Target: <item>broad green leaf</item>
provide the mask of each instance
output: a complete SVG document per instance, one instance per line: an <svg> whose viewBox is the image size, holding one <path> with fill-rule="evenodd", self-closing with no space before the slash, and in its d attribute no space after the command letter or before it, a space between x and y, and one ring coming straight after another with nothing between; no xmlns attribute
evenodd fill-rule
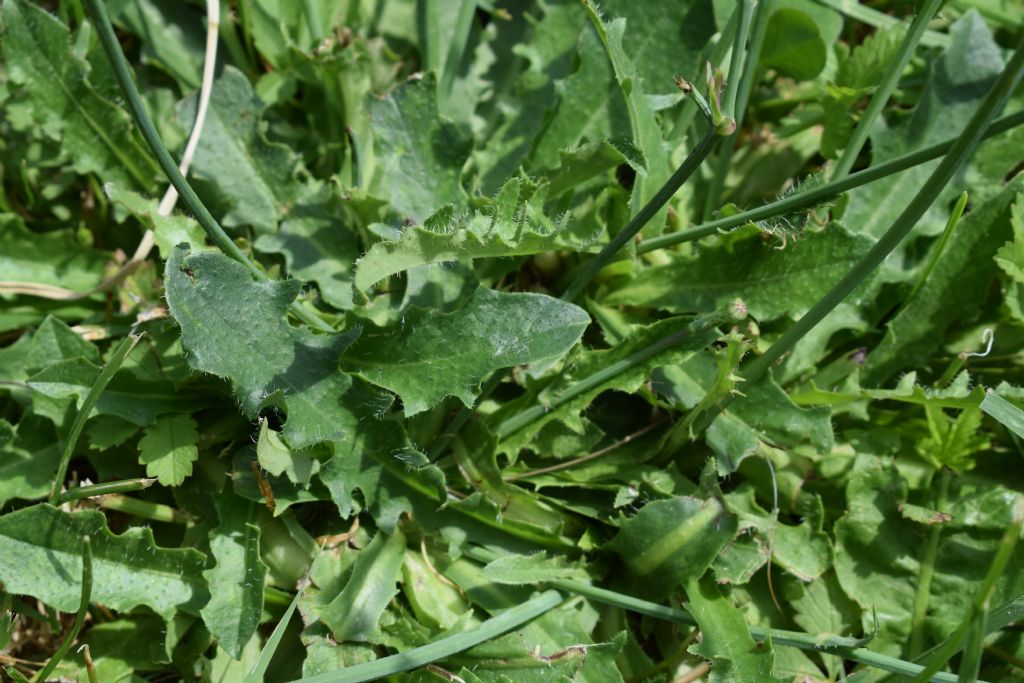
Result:
<svg viewBox="0 0 1024 683"><path fill-rule="evenodd" d="M80 596L81 558L81 536L87 535L91 537L93 560L92 601L118 611L125 611L144 605L169 620L178 610L196 614L210 596L201 574L206 560L202 554L192 549L168 549L155 546L152 530L145 527L133 527L118 536L110 532L104 515L97 511L84 511L68 514L43 503L0 516L0 579L8 592L35 597L63 612L76 612Z"/></svg>
<svg viewBox="0 0 1024 683"><path fill-rule="evenodd" d="M254 418L265 404L284 406L288 416L282 433L291 447L301 448L320 441L344 436L353 429L353 416L341 401L352 380L338 369L338 357L351 342L354 335L316 335L308 330L291 327L285 319L286 310L300 289L298 281L256 282L243 266L218 253L189 254L187 250L177 248L168 260L165 273L166 298L172 314L181 327L183 345L191 367L229 379L243 413Z"/></svg>
<svg viewBox="0 0 1024 683"><path fill-rule="evenodd" d="M938 350L944 334L950 326L964 322L978 311L977 303L984 298L996 276L992 262L997 250L1011 235L1009 222L1012 202L1024 186L1024 176L1019 176L1000 193L965 216L958 225L954 236L955 240L940 256L928 278L917 293L888 324L885 337L868 355L863 371L866 384L880 384L900 370L913 369L925 363L930 356Z"/></svg>
<svg viewBox="0 0 1024 683"><path fill-rule="evenodd" d="M460 127L440 117L437 110L436 81L431 73L419 79L408 81L381 99L369 98L365 105L372 124L375 152L384 174L385 197L390 193L392 206L410 219L420 223L445 204L463 205L467 197L460 182L461 171L470 153L471 141Z"/></svg>
<svg viewBox="0 0 1024 683"><path fill-rule="evenodd" d="M279 223L303 197L314 192L317 186L303 178L306 173L298 156L288 146L268 141L259 128L265 105L256 97L249 79L236 69L228 65L213 86L209 111L192 168L195 184L212 211L219 214L223 227L250 225L260 234L274 231ZM188 125L194 120L198 97L192 96L180 106L180 120Z"/></svg>
<svg viewBox="0 0 1024 683"><path fill-rule="evenodd" d="M3 5L4 37L2 44L5 67L11 81L25 88L33 104L33 118L46 130L48 135L60 141L61 148L75 170L82 175L94 173L103 178L145 189L152 189L158 176L158 170L147 149L133 131L133 125L127 113L98 93L88 80L89 66L72 53L69 31L58 19L41 7L25 0L11 0Z"/></svg>
<svg viewBox="0 0 1024 683"><path fill-rule="evenodd" d="M732 604L710 577L693 576L686 581L687 609L696 619L701 630L701 643L690 646L689 651L706 659L712 663L709 683L738 683L742 681L778 681L774 674L774 653L768 643L758 644L751 637L749 627L743 613Z"/></svg>
<svg viewBox="0 0 1024 683"><path fill-rule="evenodd" d="M56 432L48 421L40 418L24 416L4 443L0 444L0 509L11 499L33 500L45 497L52 486L52 479L59 462L60 450Z"/></svg>
<svg viewBox="0 0 1024 683"><path fill-rule="evenodd" d="M454 396L470 407L479 393L479 382L492 370L557 357L572 347L578 340L589 322L587 314L576 306L544 295L525 293L506 293L480 287L464 306L448 314L419 309L408 311L399 323L386 328L367 329L345 354L343 364L345 368L401 395L407 416L427 410L446 396Z"/></svg>
<svg viewBox="0 0 1024 683"><path fill-rule="evenodd" d="M769 20L760 56L760 66L777 70L781 74L797 80L811 80L821 72L826 63L827 49L814 20L802 11L790 8L782 8L775 11Z"/></svg>
<svg viewBox="0 0 1024 683"><path fill-rule="evenodd" d="M828 453L833 447L831 412L825 405L809 409L800 408L791 401L786 393L769 377L750 385L741 385L742 396L732 402L709 426L706 435L707 442L716 453L719 470L724 476L734 472L742 460L756 452L763 443L779 448L791 448L808 442L820 453Z"/></svg>
<svg viewBox="0 0 1024 683"><path fill-rule="evenodd" d="M849 233L837 224L832 224L823 231L809 233L780 247L757 237L745 239L731 247L709 247L693 257L673 256L668 263L643 269L634 278L605 297L603 303L611 305L633 305L659 308L678 313L723 310L736 298L742 300L750 314L759 321L767 321L786 315L797 318L821 298L870 247L870 240Z"/></svg>
<svg viewBox="0 0 1024 683"><path fill-rule="evenodd" d="M556 224L545 216L539 202L535 203L533 188L527 187L517 178L512 178L504 185L487 210L464 213L449 205L426 220L423 226L415 226L405 229L398 240L387 240L376 243L357 263L354 285L358 293L364 293L372 286L387 277L424 264L471 261L478 258L515 256L540 253L568 247L580 249L593 242L596 236L577 235L562 223Z"/></svg>
<svg viewBox="0 0 1024 683"><path fill-rule="evenodd" d="M0 276L5 281L27 282L60 287L83 292L90 290L102 281L105 265L111 257L106 253L79 243L71 231L65 230L42 233L36 233L29 230L20 217L9 214L0 214Z"/></svg>
<svg viewBox="0 0 1024 683"><path fill-rule="evenodd" d="M316 283L324 301L331 306L344 310L353 308L352 287L353 263L359 255L361 247L357 235L345 226L326 206L326 192L321 192L313 198L298 204L281 224L277 232L260 235L254 245L262 252L284 254L288 275Z"/></svg>
<svg viewBox="0 0 1024 683"><path fill-rule="evenodd" d="M115 203L123 207L139 220L148 229L153 231L156 244L162 257L167 258L178 244L189 244L192 249L198 251L204 249L205 241L205 233L195 220L183 215L162 216L158 214L156 201L147 199L136 193L112 183L107 183L104 187L107 196Z"/></svg>
<svg viewBox="0 0 1024 683"><path fill-rule="evenodd" d="M466 598L450 582L446 582L440 574L418 553L407 549L402 569L402 585L404 594L408 600L418 620L445 629L452 627L469 608Z"/></svg>
<svg viewBox="0 0 1024 683"><path fill-rule="evenodd" d="M737 527L736 518L725 510L721 502L714 498L700 499L687 496L680 496L670 499L653 501L644 506L636 515L624 522L616 535L604 548L620 556L636 591L642 596L654 599L662 599L687 582L699 578L712 563L719 552L735 535Z"/></svg>
<svg viewBox="0 0 1024 683"><path fill-rule="evenodd" d="M992 81L1003 70L1003 58L987 26L976 12L970 10L954 24L950 32L952 43L940 58L931 63L928 72L930 78L912 114L889 126L880 120L871 135L872 164L877 164L948 138L962 129L973 114ZM857 232L878 237L888 228L929 177L938 161L913 167L883 182L871 184L850 193L849 203L843 215L843 222ZM962 181L953 181L917 224L916 234L933 235L941 232L948 216L948 207L962 186ZM893 259L885 268L892 271L886 278L904 277L897 259Z"/></svg>
<svg viewBox="0 0 1024 683"><path fill-rule="evenodd" d="M219 522L210 532L210 551L216 563L213 568L203 572L203 576L209 584L211 599L201 611L203 621L220 646L236 659L241 659L243 649L253 636L260 622L263 607L265 583L267 568L260 556L260 528L257 524L256 504L237 498L228 487L223 493L215 497Z"/></svg>
<svg viewBox="0 0 1024 683"><path fill-rule="evenodd" d="M649 93L675 93L675 77L680 75L692 80L700 76L703 66L700 59L710 36L716 32L712 3L705 0L648 0L640 3L628 0L605 0L599 3L600 8L612 18L619 17L627 20L622 44L636 66L644 84L644 90Z"/></svg>
<svg viewBox="0 0 1024 683"><path fill-rule="evenodd" d="M357 557L350 578L342 590L321 612L321 619L331 630L333 636L338 642L370 640L378 628L378 623L389 602L399 592L396 583L400 580L402 565L405 557L406 539L400 531L396 530L390 534L379 532L365 549Z"/></svg>
<svg viewBox="0 0 1024 683"><path fill-rule="evenodd" d="M190 416L179 414L163 415L152 425L146 428L139 442L139 462L146 466L147 477L157 477L161 485L168 486L178 486L192 473L193 463L198 457L197 443L199 438L195 422Z"/></svg>
<svg viewBox="0 0 1024 683"><path fill-rule="evenodd" d="M59 318L52 316L47 316L32 335L25 360L25 369L29 371L39 370L58 361L81 358L97 365L101 362L98 348L73 330Z"/></svg>

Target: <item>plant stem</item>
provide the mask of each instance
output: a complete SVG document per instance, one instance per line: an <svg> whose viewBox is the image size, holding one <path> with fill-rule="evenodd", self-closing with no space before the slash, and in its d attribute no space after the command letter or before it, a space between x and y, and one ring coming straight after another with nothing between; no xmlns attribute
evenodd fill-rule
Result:
<svg viewBox="0 0 1024 683"><path fill-rule="evenodd" d="M915 660L924 649L924 630L931 592L931 588L942 530L942 522L937 522L930 528L924 555L922 559L914 599L912 613L912 626L909 649L910 657ZM933 508L940 513L945 509L951 477L950 469L942 468L938 473L940 478Z"/></svg>
<svg viewBox="0 0 1024 683"><path fill-rule="evenodd" d="M753 4L752 0L737 0L736 9L738 13L738 24L734 39L733 46L725 88L722 94L721 105L723 113L736 119L737 113L737 91L740 84L745 67L745 60L749 60L747 53L747 43L751 22Z"/></svg>
<svg viewBox="0 0 1024 683"><path fill-rule="evenodd" d="M89 608L93 581L92 555L90 538L82 535L82 568L80 602L79 608L74 622L61 645L41 670L37 674L34 680L38 683L45 681L71 649L82 627Z"/></svg>
<svg viewBox="0 0 1024 683"><path fill-rule="evenodd" d="M317 5L317 0L302 0L303 10L312 41L314 44L318 43L322 35L322 23L319 14L319 9Z"/></svg>
<svg viewBox="0 0 1024 683"><path fill-rule="evenodd" d="M77 487L64 492L59 499L60 504L71 501L85 498L143 490L150 486L158 480L154 478L138 478Z"/></svg>
<svg viewBox="0 0 1024 683"><path fill-rule="evenodd" d="M524 603L510 608L499 615L485 621L470 631L458 633L410 650L369 662L352 666L336 671L300 679L292 683L361 683L382 678L421 667L433 662L442 660L501 635L526 623L554 608L564 599L557 591L549 590Z"/></svg>
<svg viewBox="0 0 1024 683"><path fill-rule="evenodd" d="M874 652L860 646L861 640L837 636L823 638L819 635L779 629L767 629L750 625L751 636L758 641L766 641L770 639L772 643L812 651L835 655L870 666L906 676L913 676L925 670L923 666ZM560 579L549 582L551 586L572 594L580 595L598 602L659 619L696 627L698 622L688 612L568 579ZM465 550L466 555L479 562L488 563L498 558L498 554L478 546L468 546ZM950 674L940 673L925 679L937 683L956 683L956 677Z"/></svg>
<svg viewBox="0 0 1024 683"><path fill-rule="evenodd" d="M685 231L676 232L648 239L637 245L637 253L640 254L699 239L717 232L767 218L792 212L818 203L852 189L862 186L935 159L949 151L961 138L955 137L852 174L845 178L735 215L718 219ZM982 139L990 138L1024 124L1024 110L996 119L984 131Z"/></svg>
<svg viewBox="0 0 1024 683"><path fill-rule="evenodd" d="M982 132L994 114L1004 106L1024 70L1024 38L1022 38L1003 72L973 116L967 126L921 189L891 226L856 265L806 314L793 325L767 350L750 364L744 374L745 379L752 382L761 377L773 363L786 353L877 268L890 253L903 241L924 213L935 201L955 172L971 155L981 140Z"/></svg>
<svg viewBox="0 0 1024 683"><path fill-rule="evenodd" d="M114 351L84 399L81 407L76 415L64 444L49 498L49 502L54 505L59 504L62 485L66 476L68 467L78 440L86 422L99 397L137 343L141 339L141 335L130 334L121 341Z"/></svg>
<svg viewBox="0 0 1024 683"><path fill-rule="evenodd" d="M838 180L847 176L867 139L874 124L896 87L904 69L914 53L918 44L923 36L929 23L944 0L926 0L911 24L897 52L868 104L857 126L845 147L832 173L831 180Z"/></svg>
<svg viewBox="0 0 1024 683"><path fill-rule="evenodd" d="M736 89L735 105L731 112L736 124L737 134L730 136L723 143L717 156L715 172L705 198L702 219L706 221L718 205L731 164L738 137L738 131L741 129L757 69L769 19L774 10L774 0L761 0L757 5L754 26L739 82ZM747 3L739 3L737 11L741 10ZM730 77L733 75L730 67Z"/></svg>
<svg viewBox="0 0 1024 683"><path fill-rule="evenodd" d="M212 241L227 255L245 266L256 279L263 281L270 279L259 267L251 261L226 233L201 201L174 162L150 119L133 80L130 69L114 32L102 0L85 0L88 11L97 31L98 36L137 125L161 168L184 202ZM293 302L289 308L297 318L321 331L334 332L334 328L325 321Z"/></svg>
<svg viewBox="0 0 1024 683"><path fill-rule="evenodd" d="M966 207L968 199L968 192L962 192L952 211L942 234L938 241L932 248L928 262L918 278L913 289L903 302L902 307L906 307L914 298L927 280L947 246L954 231Z"/></svg>

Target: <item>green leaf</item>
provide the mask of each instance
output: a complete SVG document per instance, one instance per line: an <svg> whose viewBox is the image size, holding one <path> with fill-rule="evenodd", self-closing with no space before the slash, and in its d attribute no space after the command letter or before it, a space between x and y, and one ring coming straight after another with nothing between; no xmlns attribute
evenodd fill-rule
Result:
<svg viewBox="0 0 1024 683"><path fill-rule="evenodd" d="M44 503L0 516L0 579L8 592L35 597L63 612L75 612L80 597L81 557L81 536L87 535L91 537L93 558L93 601L118 611L127 611L143 604L168 620L179 610L196 614L209 597L201 572L205 563L204 555L192 549L165 549L155 545L152 531L145 527L134 527L119 535L112 534L101 511L85 511L69 514Z"/></svg>
<svg viewBox="0 0 1024 683"><path fill-rule="evenodd" d="M421 222L445 204L463 205L467 197L460 182L461 170L469 155L472 141L459 126L440 118L437 108L435 76L428 74L419 79L408 81L381 99L369 98L365 104L371 120L374 139L374 149L384 173L383 186L395 209L416 222Z"/></svg>
<svg viewBox="0 0 1024 683"><path fill-rule="evenodd" d="M13 433L0 447L0 508L13 499L35 500L45 497L49 492L52 485L52 478L60 459L60 451L56 433L51 423L44 419L26 416L16 426Z"/></svg>
<svg viewBox="0 0 1024 683"><path fill-rule="evenodd" d="M281 224L277 232L260 235L254 244L261 252L284 254L288 275L316 283L324 301L331 306L344 310L353 308L352 287L353 263L359 255L361 247L357 236L345 226L326 206L326 191L297 205Z"/></svg>
<svg viewBox="0 0 1024 683"><path fill-rule="evenodd" d="M146 428L138 444L140 452L139 463L145 465L147 476L157 478L163 486L178 486L192 473L193 463L198 457L197 443L199 438L196 422L187 415L173 414L159 417L155 424Z"/></svg>
<svg viewBox="0 0 1024 683"><path fill-rule="evenodd" d="M292 328L284 315L298 292L299 282L256 282L242 265L218 253L189 254L187 250L175 249L167 263L165 274L166 297L172 314L182 328L182 343L192 367L230 380L243 413L254 418L265 404L283 405L288 415L283 434L289 445L298 449L331 438L340 438L353 430L353 416L341 401L352 380L338 369L338 358L355 335L317 335L305 329Z"/></svg>
<svg viewBox="0 0 1024 683"><path fill-rule="evenodd" d="M892 125L876 125L871 137L871 164L877 164L948 138L963 129L994 79L1003 69L1002 55L989 30L976 12L969 11L954 24L950 32L952 43L939 59L933 61L927 73L930 77L913 113ZM857 232L878 237L890 226L906 206L907 198L914 196L927 180L938 161L912 167L886 181L865 186L850 193L849 203L843 215L843 222ZM915 230L917 235L934 235L941 232L948 216L948 208L963 185L962 180L950 184L919 221ZM891 278L903 273L896 257L886 267Z"/></svg>
<svg viewBox="0 0 1024 683"><path fill-rule="evenodd" d="M27 282L60 287L83 292L89 291L102 281L104 267L110 258L109 254L79 243L71 231L64 230L42 233L36 233L29 230L19 216L0 214L0 273L5 281Z"/></svg>
<svg viewBox="0 0 1024 683"><path fill-rule="evenodd" d="M614 290L602 300L604 304L648 306L678 313L723 310L738 297L743 302L752 316L759 321L767 321L786 315L797 318L818 301L870 247L870 241L860 236L854 236L835 223L821 232L809 233L779 248L757 237L744 239L732 247L713 247L702 250L697 257L673 256L668 263L643 269L625 285Z"/></svg>
<svg viewBox="0 0 1024 683"><path fill-rule="evenodd" d="M145 189L152 188L158 175L157 168L148 151L134 131L131 119L124 111L97 92L88 80L88 65L72 53L68 29L42 7L24 0L13 0L3 5L4 37L2 44L5 66L11 81L25 88L32 102L34 117L51 138L58 140L72 167L80 174L96 173L103 178Z"/></svg>
<svg viewBox="0 0 1024 683"><path fill-rule="evenodd" d="M257 456L260 466L274 476L280 476L287 473L288 479L296 484L307 485L310 479L319 469L319 461L313 458L310 453L290 448L281 440L278 433L269 428L267 420L263 418L260 425L260 430L256 448Z"/></svg>
<svg viewBox="0 0 1024 683"><path fill-rule="evenodd" d="M219 215L223 227L250 225L259 233L273 232L279 223L303 197L314 192L317 186L304 180L305 171L298 156L288 146L268 141L260 130L260 121L265 105L256 97L249 79L233 67L227 66L214 84L208 114L192 167L195 184L211 211ZM185 100L180 109L180 119L189 125L194 120L197 103L197 95Z"/></svg>
<svg viewBox="0 0 1024 683"><path fill-rule="evenodd" d="M626 21L620 18L607 23L598 14L594 6L587 3L585 6L611 61L616 80L625 99L634 144L642 153L646 161L646 167L636 178L630 202L631 214L635 215L658 192L669 177L668 158L662 138L662 133L649 100L645 94L644 84L631 60L626 54L623 46ZM667 216L667 207L651 218L645 233L652 235L660 234Z"/></svg>
<svg viewBox="0 0 1024 683"><path fill-rule="evenodd" d="M791 401L786 393L772 379L762 379L752 385L741 386L742 396L733 402L709 425L706 436L708 444L716 453L719 470L724 476L734 472L743 459L753 454L763 443L778 448L792 448L808 442L820 453L828 453L833 448L833 436L830 411L825 405L809 409L800 408Z"/></svg>
<svg viewBox="0 0 1024 683"><path fill-rule="evenodd" d="M260 556L260 529L257 523L257 505L236 497L229 488L214 498L219 520L218 525L210 531L210 551L217 564L202 574L209 584L211 599L201 611L203 621L220 646L236 659L241 659L243 650L254 634L259 625L263 608L264 590L267 568Z"/></svg>
<svg viewBox="0 0 1024 683"><path fill-rule="evenodd" d="M322 609L321 619L331 630L333 636L338 642L369 641L377 631L380 618L390 601L398 592L396 582L400 579L406 544L405 536L396 529L391 535L379 532L370 543L357 557L349 579L338 596Z"/></svg>
<svg viewBox="0 0 1024 683"><path fill-rule="evenodd" d="M581 249L595 241L596 236L579 235L567 229L564 223L554 224L543 212L543 194L515 178L508 180L486 210L464 213L451 206L445 207L426 220L424 225L406 228L398 240L387 240L376 243L358 262L354 283L357 292L364 293L373 285L387 277L421 265L456 261L465 262L480 258L516 256L541 253L567 247Z"/></svg>
<svg viewBox="0 0 1024 683"><path fill-rule="evenodd" d="M996 253L995 259L997 264L1017 283L1024 283L1024 191L1018 195L1011 210L1010 221L1013 232L1013 239L1005 243Z"/></svg>
<svg viewBox="0 0 1024 683"><path fill-rule="evenodd" d="M130 31L140 38L142 63L154 64L176 78L187 89L195 89L200 87L205 39L205 22L202 14L189 7L170 0L115 0L109 10L113 19L126 25Z"/></svg>
<svg viewBox="0 0 1024 683"><path fill-rule="evenodd" d="M548 558L544 552L527 555L510 554L499 558L489 563L483 568L481 576L486 580L497 584L512 585L522 585L543 583L558 579L586 577L586 573L571 565L563 558L556 556Z"/></svg>
<svg viewBox="0 0 1024 683"><path fill-rule="evenodd" d="M448 314L416 308L406 313L397 325L367 331L349 349L342 360L345 368L397 393L402 397L406 415L412 415L427 410L446 396L455 396L470 407L479 393L479 381L492 370L557 357L570 349L578 340L589 322L589 316L577 306L543 295L524 293L507 293L479 288L464 306Z"/></svg>
<svg viewBox="0 0 1024 683"><path fill-rule="evenodd" d="M698 622L702 636L699 644L690 646L689 651L711 662L712 666L708 683L723 683L737 681L779 681L774 675L774 654L769 644L754 642L743 614L725 597L710 577L692 577L686 583L687 600L686 607Z"/></svg>
<svg viewBox="0 0 1024 683"><path fill-rule="evenodd" d="M161 216L157 211L157 202L112 183L107 183L103 188L111 201L123 207L139 220L145 227L154 233L155 242L162 257L168 258L176 245L186 243L194 250L199 251L205 249L205 233L195 220L183 215Z"/></svg>
<svg viewBox="0 0 1024 683"><path fill-rule="evenodd" d="M826 65L827 49L815 21L802 11L790 8L782 8L775 11L769 20L760 56L760 67L774 69L783 75L798 80L810 80L815 78Z"/></svg>
<svg viewBox="0 0 1024 683"><path fill-rule="evenodd" d="M700 60L710 35L716 32L712 3L705 0L650 0L643 2L632 2L628 0L605 0L599 3L601 9L610 16L625 18L626 24L622 44L636 66L638 75L644 81L644 91L651 93L670 93L676 91L674 79L678 74L692 80L698 77L703 67Z"/></svg>
<svg viewBox="0 0 1024 683"><path fill-rule="evenodd" d="M979 311L978 302L984 298L996 276L991 264L996 251L1010 236L1009 218L1013 201L1024 186L1024 176L1019 176L997 195L969 213L958 224L955 235L955 245L943 251L928 278L917 293L888 324L885 337L868 355L863 370L866 384L880 384L900 370L913 369L922 365L938 350L946 330L951 326L968 320Z"/></svg>
<svg viewBox="0 0 1024 683"><path fill-rule="evenodd" d="M671 499L653 501L644 506L636 515L623 523L618 533L604 548L619 556L627 569L635 590L642 596L661 600L686 582L699 578L711 564L719 552L735 535L737 528L736 518L725 510L720 501L714 498L704 500L687 496L679 496Z"/></svg>

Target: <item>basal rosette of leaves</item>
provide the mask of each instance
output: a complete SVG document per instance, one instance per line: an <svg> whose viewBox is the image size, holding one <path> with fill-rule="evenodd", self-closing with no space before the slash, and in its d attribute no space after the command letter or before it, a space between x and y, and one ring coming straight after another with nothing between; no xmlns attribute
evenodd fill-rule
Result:
<svg viewBox="0 0 1024 683"><path fill-rule="evenodd" d="M4 0L0 17L0 665L11 680L294 681L1017 681L1024 672L1024 354L1024 104L1021 5L1008 2L897 2L649 0L409 0L181 2ZM189 161L177 206L168 203L162 149Z"/></svg>

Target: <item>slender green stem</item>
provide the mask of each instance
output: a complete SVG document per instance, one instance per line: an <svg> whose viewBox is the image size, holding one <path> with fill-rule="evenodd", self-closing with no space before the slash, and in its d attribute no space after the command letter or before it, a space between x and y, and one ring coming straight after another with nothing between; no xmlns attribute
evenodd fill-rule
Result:
<svg viewBox="0 0 1024 683"><path fill-rule="evenodd" d="M223 252L243 265L259 280L268 280L267 276L245 254L226 233L201 201L179 170L155 128L136 87L129 67L115 34L102 0L85 0L88 11L97 31L100 42L114 71L116 78L127 101L134 120L161 168L182 199L209 237ZM323 331L334 332L333 327L295 302L291 306L292 313L300 320Z"/></svg>
<svg viewBox="0 0 1024 683"><path fill-rule="evenodd" d="M131 334L121 341L114 351L87 394L73 422L69 433L65 441L49 498L51 504L57 505L60 500L61 488L64 482L69 464L79 437L99 397L142 336Z"/></svg>
<svg viewBox="0 0 1024 683"><path fill-rule="evenodd" d="M361 683L419 668L436 661L440 661L515 629L554 608L564 599L557 591L548 590L526 602L508 609L497 616L485 621L471 631L458 633L411 650L336 671L300 679L293 683Z"/></svg>
<svg viewBox="0 0 1024 683"><path fill-rule="evenodd" d="M156 482L156 478L140 478L134 479L117 481L77 487L66 491L60 495L59 504L80 499L104 495L124 493L146 489Z"/></svg>
<svg viewBox="0 0 1024 683"><path fill-rule="evenodd" d="M931 593L931 588L942 530L942 523L934 523L930 530L918 577L912 611L912 626L909 649L910 657L915 660L924 649L925 624ZM934 505L935 510L942 514L945 507L951 478L950 470L943 468L939 473L939 482Z"/></svg>
<svg viewBox="0 0 1024 683"><path fill-rule="evenodd" d="M945 154L960 140L958 136L852 174L839 181L835 181L735 215L715 220L685 231L676 232L648 239L637 245L637 253L640 254L700 239L718 232L767 218L785 214L814 205L843 193L935 159ZM985 130L982 139L990 138L1024 124L1024 109L1012 114L1004 116L991 123Z"/></svg>
<svg viewBox="0 0 1024 683"><path fill-rule="evenodd" d="M472 22L477 4L476 0L461 0L454 30L450 40L448 52L443 67L439 84L439 97L442 104L447 103L453 86L454 81L463 58L464 53L472 26Z"/></svg>
<svg viewBox="0 0 1024 683"><path fill-rule="evenodd" d="M741 129L758 68L761 49L763 45L769 19L774 10L774 0L762 0L758 4L749 46L743 66L743 70L736 89L736 100L732 115L735 121L737 132ZM703 220L707 220L718 205L732 161L739 133L726 139L722 144L715 161L716 165L715 172L705 197ZM739 3L738 12L747 3Z"/></svg>
<svg viewBox="0 0 1024 683"><path fill-rule="evenodd" d="M838 180L847 176L852 168L876 121L897 85L904 69L914 53L929 23L944 0L926 0L911 24L897 52L862 115L861 119L843 150L842 154L832 172L831 179Z"/></svg>
<svg viewBox="0 0 1024 683"><path fill-rule="evenodd" d="M755 640L764 641L770 639L773 644L830 654L880 669L908 676L916 675L923 671L923 666L881 654L859 647L862 641L852 638L833 636L824 639L819 635L779 629L768 629L751 626L750 633ZM586 597L598 602L659 619L696 627L698 622L688 612L568 579L552 580L550 585L566 592ZM479 562L488 563L499 557L496 553L478 546L468 546L465 554ZM956 683L956 677L949 674L939 673L925 679L937 683Z"/></svg>
<svg viewBox="0 0 1024 683"><path fill-rule="evenodd" d="M821 4L832 8L854 19L871 26L885 28L890 27L898 23L899 19L874 9L856 0L816 0ZM934 31L925 31L920 44L930 47L948 48L952 40L948 35Z"/></svg>
<svg viewBox="0 0 1024 683"><path fill-rule="evenodd" d="M906 237L927 209L932 205L958 168L969 158L981 140L982 132L995 113L1003 107L1024 71L1024 38L1022 38L1005 69L975 113L965 129L924 185L892 225L855 266L806 314L786 331L772 346L748 366L744 375L748 381L754 381L763 375L773 363L786 353L877 268L883 261Z"/></svg>
<svg viewBox="0 0 1024 683"><path fill-rule="evenodd" d="M89 536L82 536L82 567L80 603L76 619L61 645L35 677L37 683L45 681L71 649L84 623L88 611L91 595L93 580L93 573L91 544Z"/></svg>

